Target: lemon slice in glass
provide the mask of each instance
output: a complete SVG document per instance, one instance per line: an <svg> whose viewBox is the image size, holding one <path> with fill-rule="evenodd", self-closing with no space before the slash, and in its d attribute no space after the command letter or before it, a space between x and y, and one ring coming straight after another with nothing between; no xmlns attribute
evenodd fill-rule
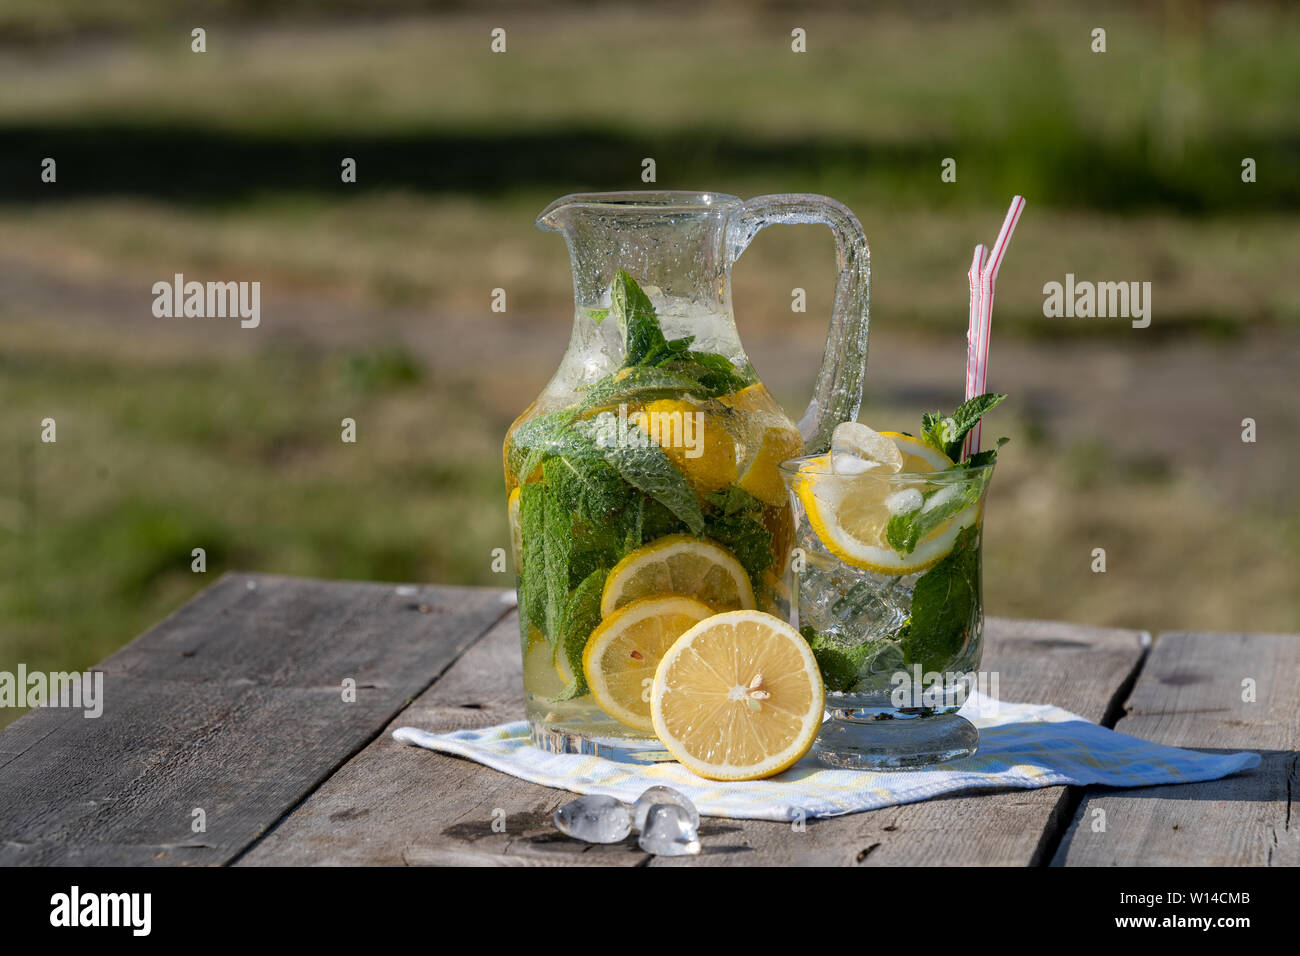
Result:
<svg viewBox="0 0 1300 956"><path fill-rule="evenodd" d="M642 598L674 595L692 597L704 602L717 611L756 607L753 590L746 571L730 552L713 542L686 534L664 536L626 555L609 573L602 594L601 615L607 617L620 607Z"/></svg>
<svg viewBox="0 0 1300 956"><path fill-rule="evenodd" d="M805 639L790 624L764 612L739 610L711 616L690 628L670 647L657 668L651 691L650 706L654 730L665 747L679 762L702 777L719 780L747 780L771 776L790 767L808 752L819 730L824 714L824 686L816 661Z"/></svg>
<svg viewBox="0 0 1300 956"><path fill-rule="evenodd" d="M980 506L978 501L933 530L910 554L900 554L891 547L885 537L889 519L904 502L915 501L927 486L925 480L908 481L908 475L943 471L954 464L941 452L912 437L897 433L881 432L895 441L903 456L903 471L899 476L869 472L852 476L833 475L829 455L807 459L791 483L817 537L834 556L854 567L888 575L909 575L930 567L950 553L960 531L977 520Z"/></svg>
<svg viewBox="0 0 1300 956"><path fill-rule="evenodd" d="M665 597L639 600L626 605L604 620L591 634L583 653L583 667L592 697L606 713L630 727L649 732L653 731L650 710L650 690L658 663L681 634L700 621L715 614L710 607L692 598Z"/></svg>

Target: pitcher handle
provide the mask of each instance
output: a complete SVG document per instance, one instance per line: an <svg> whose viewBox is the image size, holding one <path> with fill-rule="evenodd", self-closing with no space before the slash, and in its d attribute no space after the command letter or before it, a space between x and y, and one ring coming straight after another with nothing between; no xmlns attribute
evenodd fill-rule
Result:
<svg viewBox="0 0 1300 956"><path fill-rule="evenodd" d="M728 224L727 244L728 265L734 264L760 230L772 224L825 224L831 229L836 246L838 272L829 331L824 356L815 384L813 398L798 423L808 454L821 454L830 448L832 429L842 421L855 420L861 404L867 356L869 324L870 251L858 218L846 207L832 198L814 194L777 194L756 197L743 202Z"/></svg>

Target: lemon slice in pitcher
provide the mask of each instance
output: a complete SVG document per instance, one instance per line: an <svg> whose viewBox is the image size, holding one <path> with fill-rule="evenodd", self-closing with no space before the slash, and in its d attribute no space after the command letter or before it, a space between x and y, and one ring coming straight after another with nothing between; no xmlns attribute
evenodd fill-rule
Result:
<svg viewBox="0 0 1300 956"><path fill-rule="evenodd" d="M592 632L583 654L583 667L592 696L606 713L630 727L649 732L653 731L650 709L650 688L658 665L664 654L686 630L715 612L700 601L684 597L663 597L634 601L610 615Z"/></svg>
<svg viewBox="0 0 1300 956"><path fill-rule="evenodd" d="M665 654L654 676L650 705L654 730L665 747L679 762L700 776L718 780L748 780L770 776L788 768L808 752L820 728L824 712L824 688L818 665L806 640L791 625L771 615L756 611L737 611L711 616L687 630Z"/></svg>
<svg viewBox="0 0 1300 956"><path fill-rule="evenodd" d="M511 537L513 567L517 574L522 568L522 559L523 549L521 520L520 513L521 487L517 486L510 492L507 503L508 519Z"/></svg>
<svg viewBox="0 0 1300 956"><path fill-rule="evenodd" d="M620 607L642 598L674 595L691 597L704 602L716 611L756 607L755 597L746 570L730 552L713 542L686 533L662 537L628 554L610 571L602 593L601 615L607 617Z"/></svg>

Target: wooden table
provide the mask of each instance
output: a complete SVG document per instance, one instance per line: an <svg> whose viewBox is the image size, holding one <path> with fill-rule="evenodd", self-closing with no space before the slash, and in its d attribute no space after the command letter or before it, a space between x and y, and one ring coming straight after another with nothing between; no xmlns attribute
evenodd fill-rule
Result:
<svg viewBox="0 0 1300 956"><path fill-rule="evenodd" d="M105 705L98 720L69 709L35 709L0 733L0 864L140 865L387 864L613 865L896 864L1102 865L1123 864L1300 864L1300 829L1291 818L1300 722L1294 687L1300 679L1300 635L1166 633L1153 644L1145 632L990 618L984 667L1001 672L1001 696L1010 700L1053 703L1125 732L1167 744L1208 749L1255 749L1264 755L1259 769L1210 783L1123 790L1054 787L957 796L792 826L771 822L704 819L699 858L653 858L634 845L588 846L563 837L551 827L551 814L573 795L526 783L472 762L398 744L389 735L402 724L438 731L484 726L523 716L517 624L511 593L493 589L398 586L231 573L103 663ZM1243 680L1255 681L1256 701L1243 701ZM355 701L343 699L346 679L355 681Z"/></svg>

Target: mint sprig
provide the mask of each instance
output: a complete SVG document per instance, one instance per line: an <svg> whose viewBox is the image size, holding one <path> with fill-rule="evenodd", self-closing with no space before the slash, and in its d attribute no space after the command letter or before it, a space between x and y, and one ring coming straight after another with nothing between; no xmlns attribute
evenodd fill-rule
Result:
<svg viewBox="0 0 1300 956"><path fill-rule="evenodd" d="M959 461L965 437L984 415L1003 401L1008 396L998 393L986 393L962 403L949 417L939 412L922 414L922 438L931 446L941 451L954 461Z"/></svg>
<svg viewBox="0 0 1300 956"><path fill-rule="evenodd" d="M674 394L695 394L699 397L716 397L733 392L752 384L757 380L749 366L740 372L727 357L718 353L690 350L694 335L669 340L665 337L652 301L625 269L618 269L610 286L611 306L607 309L588 310L588 315L598 324L613 317L623 334L625 353L623 369L654 368L688 379L694 385L677 389ZM615 373L592 385L588 395L599 394L604 401L617 397L621 373Z"/></svg>
<svg viewBox="0 0 1300 956"><path fill-rule="evenodd" d="M989 477L986 473L980 481L957 479L953 485L942 485L925 493L920 505L911 511L892 515L886 526L885 538L893 549L903 555L911 554L920 540L974 503L984 492ZM1008 396L998 393L986 393L966 401L947 417L940 412L922 414L922 440L955 461L959 458L965 437L987 412L1002 402ZM1009 440L1002 437L993 447L968 456L946 471L967 471L992 464L996 460L997 450Z"/></svg>

